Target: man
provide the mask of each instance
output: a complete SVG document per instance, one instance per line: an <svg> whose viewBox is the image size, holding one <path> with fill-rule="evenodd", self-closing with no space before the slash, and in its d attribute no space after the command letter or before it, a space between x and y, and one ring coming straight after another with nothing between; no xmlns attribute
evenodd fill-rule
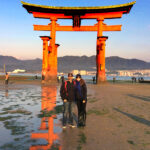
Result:
<svg viewBox="0 0 150 150"><path fill-rule="evenodd" d="M96 82L95 77L96 76L92 77L93 79L93 84L95 84L95 80Z"/></svg>
<svg viewBox="0 0 150 150"><path fill-rule="evenodd" d="M44 70L42 73L42 81L46 80L45 79L45 76L46 72Z"/></svg>
<svg viewBox="0 0 150 150"><path fill-rule="evenodd" d="M9 77L9 75L6 71L5 80L5 84L8 85Z"/></svg>
<svg viewBox="0 0 150 150"><path fill-rule="evenodd" d="M68 120L69 126L71 126L73 128L75 127L73 123L73 112L72 114L73 105L75 98L75 81L73 79L73 75L72 73L68 73L68 80L63 83L60 90L60 94L63 101L63 128L66 128L67 122Z"/></svg>

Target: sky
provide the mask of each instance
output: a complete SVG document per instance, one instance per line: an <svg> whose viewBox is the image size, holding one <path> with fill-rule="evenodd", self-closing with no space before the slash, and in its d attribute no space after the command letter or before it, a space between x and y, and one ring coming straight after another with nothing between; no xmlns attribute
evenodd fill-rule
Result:
<svg viewBox="0 0 150 150"><path fill-rule="evenodd" d="M33 18L32 14L30 14L23 8L20 0L0 0L0 55L9 56L13 56L19 59L29 59L42 58L42 42L39 36L50 36L50 32L38 31L33 31L33 24L46 25L51 21L47 19L41 19ZM105 19L104 23L108 25L117 25L122 24L122 31L110 32L103 32L103 36L108 36L108 39L106 43L106 57L113 56L117 56L125 58L135 58L150 62L150 4L150 0L137 0L136 3L131 10L129 14L125 14L122 18L118 19ZM97 32L56 32L56 43L60 44L60 47L58 49L58 57L63 56L69 55L80 56L84 55L89 56L96 55L96 44ZM35 4L54 6L101 6L121 4L127 3L133 1L133 0L76 0L23 0L30 3ZM72 20L58 20L57 24L58 23L61 25L72 25ZM83 20L81 25L93 25L98 21L94 20Z"/></svg>

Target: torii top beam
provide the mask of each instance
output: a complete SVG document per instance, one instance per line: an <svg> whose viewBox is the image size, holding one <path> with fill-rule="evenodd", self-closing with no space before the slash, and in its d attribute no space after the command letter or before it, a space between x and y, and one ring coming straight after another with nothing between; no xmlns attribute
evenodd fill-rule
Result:
<svg viewBox="0 0 150 150"><path fill-rule="evenodd" d="M132 7L136 2L136 1L131 2L129 3L118 5L107 6L89 7L63 7L49 6L39 5L27 3L22 1L23 6L28 12L33 14L35 18L49 18L54 16L54 13L57 19L70 19L74 17L75 16L80 16L80 19L96 19L100 17L107 18L107 19L115 18L119 18L123 15L121 14L125 14L129 13Z"/></svg>

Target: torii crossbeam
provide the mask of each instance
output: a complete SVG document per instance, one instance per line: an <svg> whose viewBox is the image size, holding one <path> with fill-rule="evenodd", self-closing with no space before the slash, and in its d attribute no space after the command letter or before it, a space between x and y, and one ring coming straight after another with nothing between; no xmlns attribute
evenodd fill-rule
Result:
<svg viewBox="0 0 150 150"><path fill-rule="evenodd" d="M136 2L136 1L133 2L125 4L108 6L96 7L62 7L48 6L38 5L22 2L24 8L30 13L32 13L35 18L41 18L50 19L51 22L47 25L34 25L34 30L37 31L49 31L51 32L50 37L44 36L40 37L43 41L43 53L42 74L43 80L47 82L48 81L52 82L57 80L57 49L59 45L55 43L56 39L56 31L93 31L97 32L97 52L96 56L97 72L96 76L97 82L97 84L101 82L106 80L105 69L105 43L108 38L108 37L103 36L103 32L108 31L121 31L121 29L122 25L106 25L104 22L105 19L110 19L121 18L123 14L125 14L129 13L132 7ZM73 25L71 26L62 26L56 23L58 19L72 19L73 21ZM96 19L98 23L92 26L82 26L80 22L84 19Z"/></svg>

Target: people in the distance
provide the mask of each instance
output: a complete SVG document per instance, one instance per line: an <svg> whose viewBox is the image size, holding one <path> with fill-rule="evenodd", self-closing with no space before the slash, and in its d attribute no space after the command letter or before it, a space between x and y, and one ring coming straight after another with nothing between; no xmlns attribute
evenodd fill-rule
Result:
<svg viewBox="0 0 150 150"><path fill-rule="evenodd" d="M9 75L6 71L5 78L5 85L8 85L9 79Z"/></svg>
<svg viewBox="0 0 150 150"><path fill-rule="evenodd" d="M93 78L93 83L94 85L96 80L95 76L91 78Z"/></svg>

